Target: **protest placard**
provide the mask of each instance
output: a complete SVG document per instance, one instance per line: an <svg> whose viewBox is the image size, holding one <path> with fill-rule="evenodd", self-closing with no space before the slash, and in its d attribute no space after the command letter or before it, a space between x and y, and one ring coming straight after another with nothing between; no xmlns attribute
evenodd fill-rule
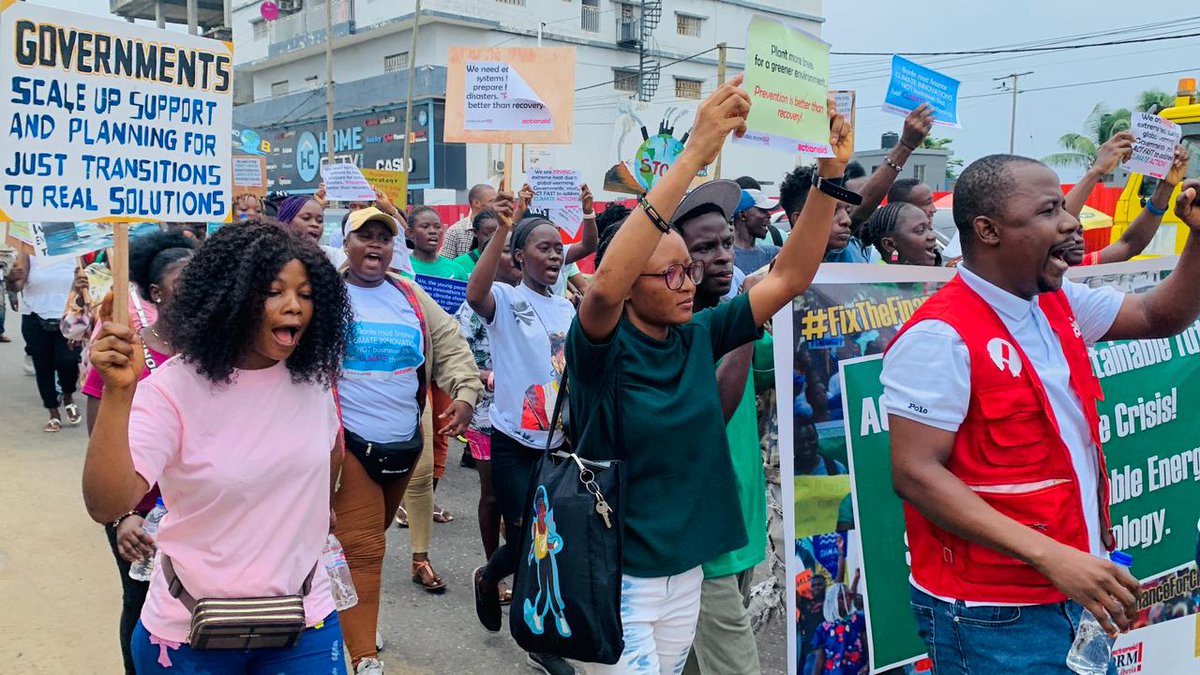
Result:
<svg viewBox="0 0 1200 675"><path fill-rule="evenodd" d="M640 195L650 190L671 168L682 153L696 115L696 105L686 105L650 103L629 100L617 102L617 115L613 127L610 161L616 161L605 173L603 188L609 191ZM710 172L705 167L692 182L692 188L710 179Z"/></svg>
<svg viewBox="0 0 1200 675"><path fill-rule="evenodd" d="M407 194L408 176L407 172L376 169L361 169L362 175L373 188L377 188L385 194L398 209L407 209Z"/></svg>
<svg viewBox="0 0 1200 675"><path fill-rule="evenodd" d="M1182 128L1174 122L1150 113L1134 113L1131 122L1131 128L1134 138L1134 143L1130 159L1121 165L1127 171L1161 179L1169 172L1173 162L1174 147L1181 141Z"/></svg>
<svg viewBox="0 0 1200 675"><path fill-rule="evenodd" d="M575 63L575 48L481 48L451 47L449 52L446 97L445 140L449 142L482 143L539 143L556 144L572 142Z"/></svg>
<svg viewBox="0 0 1200 675"><path fill-rule="evenodd" d="M322 164L320 168L322 179L326 189L327 198L334 201L349 202L374 202L375 198L374 191L358 167L354 164L347 162L338 162L330 164Z"/></svg>
<svg viewBox="0 0 1200 675"><path fill-rule="evenodd" d="M417 274L415 278L416 282L443 310L452 315L456 314L466 299L466 291L468 282L454 279L422 275Z"/></svg>
<svg viewBox="0 0 1200 675"><path fill-rule="evenodd" d="M572 240L576 238L582 224L583 214L580 192L581 180L578 170L562 169L534 169L528 172L527 180L535 195L530 205L531 210L545 212L550 220L567 233Z"/></svg>
<svg viewBox="0 0 1200 675"><path fill-rule="evenodd" d="M79 222L43 222L23 223L17 232L32 246L34 255L54 257L69 255L77 256L114 246L115 223ZM152 232L160 231L159 225L154 222L140 222L128 228L128 238L136 238Z"/></svg>
<svg viewBox="0 0 1200 675"><path fill-rule="evenodd" d="M827 104L829 65L829 44L807 32L780 22L756 15L751 19L747 31L747 53L744 86L752 101L745 135L734 141L782 151L822 156L830 155Z"/></svg>
<svg viewBox="0 0 1200 675"><path fill-rule="evenodd" d="M267 193L266 160L264 156L235 156L232 159L233 188L234 195L250 193L264 198Z"/></svg>
<svg viewBox="0 0 1200 675"><path fill-rule="evenodd" d="M23 2L0 2L0 30L5 48L0 60L0 80L9 94L0 99L0 117L7 130L11 150L3 161L0 189L0 219L26 221L162 220L188 223L231 218L232 44Z"/></svg>
<svg viewBox="0 0 1200 675"><path fill-rule="evenodd" d="M957 110L959 81L943 74L899 56L893 56L891 78L883 106L883 110L904 116L924 103L931 105L934 115L932 123L945 126L960 127Z"/></svg>
<svg viewBox="0 0 1200 675"><path fill-rule="evenodd" d="M856 109L856 91L852 90L829 91L829 96L833 99L836 111L841 114L853 125L855 121Z"/></svg>

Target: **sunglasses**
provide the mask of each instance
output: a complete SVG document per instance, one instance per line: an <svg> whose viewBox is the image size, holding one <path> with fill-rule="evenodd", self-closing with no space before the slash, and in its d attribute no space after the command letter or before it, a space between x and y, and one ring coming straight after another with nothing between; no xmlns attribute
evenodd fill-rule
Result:
<svg viewBox="0 0 1200 675"><path fill-rule="evenodd" d="M699 285L702 281L704 276L704 263L700 261L694 261L688 265L674 264L668 267L663 273L642 273L641 277L662 277L668 289L674 291L683 288L685 278L690 278L695 285Z"/></svg>

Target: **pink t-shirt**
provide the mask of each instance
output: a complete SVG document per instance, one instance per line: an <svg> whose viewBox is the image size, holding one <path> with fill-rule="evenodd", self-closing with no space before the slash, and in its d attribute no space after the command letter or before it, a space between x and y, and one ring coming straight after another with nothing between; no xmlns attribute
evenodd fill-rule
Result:
<svg viewBox="0 0 1200 675"><path fill-rule="evenodd" d="M177 574L194 598L292 595L300 592L303 582L323 552L329 525L330 455L339 426L332 392L315 385L294 383L284 362L264 370L237 370L232 385L214 385L183 359L171 358L137 386L129 423L129 439L134 468L150 484L158 483L168 512L157 537L158 549L172 559ZM179 600L170 595L160 566L156 566L141 617L148 632L161 639L186 643L191 615ZM308 626L315 625L335 610L324 566L318 564L312 587L304 602Z"/></svg>

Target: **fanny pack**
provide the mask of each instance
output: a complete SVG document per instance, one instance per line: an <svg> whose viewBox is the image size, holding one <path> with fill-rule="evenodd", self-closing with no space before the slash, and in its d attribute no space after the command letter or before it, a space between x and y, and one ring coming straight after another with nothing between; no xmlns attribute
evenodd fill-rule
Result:
<svg viewBox="0 0 1200 675"><path fill-rule="evenodd" d="M345 430L345 447L355 456L374 482L381 483L410 475L420 456L424 446L419 424L410 439L404 441L388 443L378 443L370 442L349 430Z"/></svg>
<svg viewBox="0 0 1200 675"><path fill-rule="evenodd" d="M316 570L316 562L306 578L299 594L280 597L212 598L196 600L186 589L175 573L170 558L164 554L161 559L162 570L171 595L181 601L192 615L188 641L191 650L235 650L277 648L289 648L295 645L305 628L304 598L310 590Z"/></svg>

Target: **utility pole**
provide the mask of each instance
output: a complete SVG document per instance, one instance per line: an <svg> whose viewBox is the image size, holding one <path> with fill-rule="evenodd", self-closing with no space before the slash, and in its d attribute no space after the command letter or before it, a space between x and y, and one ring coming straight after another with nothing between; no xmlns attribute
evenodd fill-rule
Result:
<svg viewBox="0 0 1200 675"><path fill-rule="evenodd" d="M1015 154L1015 138L1017 114L1018 82L1020 77L1032 74L1033 70L1028 72L1014 73L1003 77L993 78L994 81L1011 80L1012 98L1012 105L1010 129L1010 139L1009 154Z"/></svg>
<svg viewBox="0 0 1200 675"><path fill-rule="evenodd" d="M335 138L334 125L334 104L335 106L333 71L333 10L332 5L334 0L325 0L325 38L326 94L326 129L327 163L334 163Z"/></svg>
<svg viewBox="0 0 1200 675"><path fill-rule="evenodd" d="M717 75L717 86L718 88L724 84L726 80L726 72L727 42L720 42L717 46L718 52ZM721 179L722 159L722 153L719 153L715 161L713 171L713 180Z"/></svg>
<svg viewBox="0 0 1200 675"><path fill-rule="evenodd" d="M189 35L199 35L198 24L198 0L186 0L186 17L188 28Z"/></svg>
<svg viewBox="0 0 1200 675"><path fill-rule="evenodd" d="M403 149L403 165L405 173L411 173L410 158L413 95L414 87L415 65L417 53L419 24L421 9L421 0L416 0L413 18L413 23L409 57L405 114L405 129ZM426 142L433 143L433 138L429 137Z"/></svg>

